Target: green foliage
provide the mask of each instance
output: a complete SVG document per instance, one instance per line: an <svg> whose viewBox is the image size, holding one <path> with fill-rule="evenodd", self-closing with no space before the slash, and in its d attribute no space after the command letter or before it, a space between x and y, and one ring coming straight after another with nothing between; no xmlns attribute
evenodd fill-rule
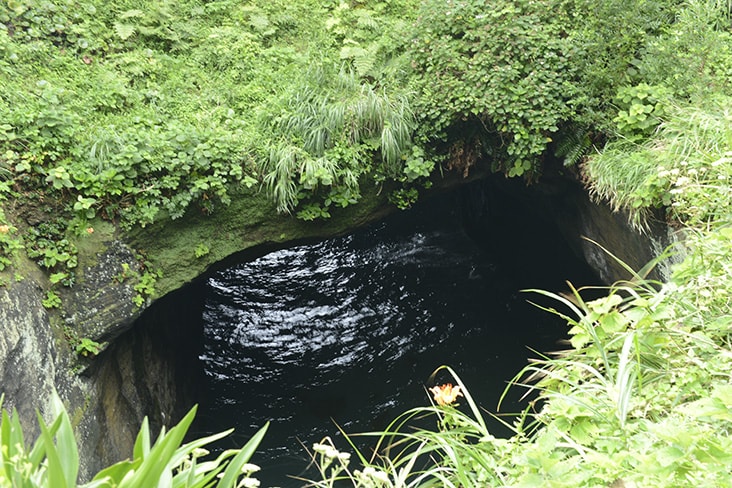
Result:
<svg viewBox="0 0 732 488"><path fill-rule="evenodd" d="M382 76L393 76L412 1L346 5L322 4L314 1L236 2L118 2L113 8L88 0L59 4L31 1L9 3L0 13L5 28L2 33L3 66L11 76L2 79L0 144L3 178L12 176L22 195L58 202L59 211L72 212L81 220L99 216L120 221L124 226L147 225L159 219L182 217L194 205L207 214L228 203L242 184L249 188L259 183L261 174L268 176L267 185L281 210L293 211L302 199L302 214L319 205L321 217L329 214L329 207L353 204L360 198L359 179L372 171L374 158L384 161L377 170L396 175L401 172L401 154L409 149L414 122L405 97L396 90L387 92ZM320 78L307 73L309 66L329 66ZM337 76L338 66L352 63L352 68ZM353 54L356 47L372 54Z"/></svg>
<svg viewBox="0 0 732 488"><path fill-rule="evenodd" d="M409 26L409 20L416 14L414 6L418 2L402 1L381 1L377 2L340 2L331 12L325 23L326 29L340 46L339 58L348 62L360 77L374 80L389 79L405 68L406 57L401 56Z"/></svg>
<svg viewBox="0 0 732 488"><path fill-rule="evenodd" d="M247 463L266 432L268 424L261 428L241 449L225 451L214 460L206 461L200 459L208 453L202 447L230 434L230 431L182 443L196 412L195 407L175 426L169 430L163 429L157 439L152 442L148 421L144 420L136 440L131 458L108 467L96 474L89 483L77 484L80 459L70 419L58 395L54 393L52 400L52 413L54 421L48 426L38 414L38 421L41 431L39 438L31 445L26 445L17 412L10 414L3 409L0 424L0 485L35 488L99 488L103 487L142 488L157 486L234 488L258 485L257 480L250 476L259 468Z"/></svg>
<svg viewBox="0 0 732 488"><path fill-rule="evenodd" d="M576 69L577 96L570 102L576 109L575 122L599 132L612 133L614 129L612 119L615 113L611 104L620 87L624 85L632 86L642 82L652 85L669 85L659 80L650 80L644 75L639 76L638 63L646 49L664 35L665 29L675 24L683 2L675 0L657 1L608 0L601 2L590 0L572 0L565 3L567 10L567 42L571 47L573 63Z"/></svg>
<svg viewBox="0 0 732 488"><path fill-rule="evenodd" d="M447 166L466 172L478 157L490 160L493 168L512 176L523 175L531 179L539 174L547 145L555 139L567 150L564 140L573 127L589 128L593 133L592 142L598 142L615 131L612 120L616 113L610 102L622 85L634 86L644 82L638 76L639 52L664 34L664 29L673 23L678 7L676 1L656 2L563 0L527 1L493 3L487 12L483 2L425 2L412 32L412 43L407 53L415 71L409 82L417 93L415 109L420 118L420 138L441 147ZM621 113L621 122L633 126L638 124L638 113ZM567 162L578 159L576 151ZM659 80L652 85L668 86Z"/></svg>
<svg viewBox="0 0 732 488"><path fill-rule="evenodd" d="M620 134L628 138L647 136L659 125L666 111L664 107L670 97L670 91L662 86L651 86L645 83L630 87L621 87L616 98L619 109L618 114L614 120Z"/></svg>
<svg viewBox="0 0 732 488"><path fill-rule="evenodd" d="M6 181L10 178L12 174L11 161L14 156L14 153L7 151L5 155L0 158L0 182Z"/></svg>
<svg viewBox="0 0 732 488"><path fill-rule="evenodd" d="M588 129L577 125L570 125L559 132L556 139L557 141L554 152L555 156L562 159L564 166L572 166L580 162L583 158L587 156L592 145L592 141Z"/></svg>
<svg viewBox="0 0 732 488"><path fill-rule="evenodd" d="M451 2L426 2L420 13L409 52L416 74L413 85L418 94L415 111L419 114L422 139L430 141L460 138L458 130L465 121L480 129L484 134L477 140L488 139L492 147L503 147L500 159L493 161L494 168L510 175L534 175L540 171L539 158L560 122L572 114L568 102L577 91L572 81L577 68L570 61L570 47L565 41L564 15L558 2L525 0L495 2L486 10L484 2L473 1Z"/></svg>
<svg viewBox="0 0 732 488"><path fill-rule="evenodd" d="M210 250L208 246L202 243L199 243L194 250L194 254L196 258L200 258L208 254L209 254Z"/></svg>
<svg viewBox="0 0 732 488"><path fill-rule="evenodd" d="M39 266L51 272L53 284L60 282L66 286L72 286L75 280L75 269L78 263L78 252L76 247L67 236L66 225L63 220L58 218L50 221L43 222L26 230L25 237L25 250L28 257L35 260Z"/></svg>
<svg viewBox="0 0 732 488"><path fill-rule="evenodd" d="M609 201L615 208L628 210L633 222L641 228L650 209L666 206L674 220L692 226L729 221L732 196L728 184L732 177L730 162L732 136L728 97L710 98L701 106L682 106L671 109L666 120L650 140L640 145L622 141L608 145L602 153L590 158L585 169L590 178L591 190L598 196Z"/></svg>
<svg viewBox="0 0 732 488"><path fill-rule="evenodd" d="M76 353L79 358L86 358L90 359L95 357L100 353L108 346L107 342L100 343L88 337L80 337L77 331L71 326L67 324L63 329L64 337L71 349ZM77 372L83 369L83 364L78 364L74 366L73 370Z"/></svg>
<svg viewBox="0 0 732 488"><path fill-rule="evenodd" d="M277 202L279 211L291 212L302 200L320 206L324 216L337 194L348 196L337 201L343 206L359 198L359 178L370 171L376 155L380 156L382 163L377 170L395 178L402 171L403 157L412 147L411 137L415 122L410 106L404 97L390 95L385 89L374 87L359 80L353 72L322 66L307 74L300 84L284 95L280 103L264 117L263 123L271 133L271 142L264 167L264 183ZM314 208L311 204L301 215L311 216ZM316 202L306 201L314 197Z"/></svg>
<svg viewBox="0 0 732 488"><path fill-rule="evenodd" d="M677 14L674 22L665 26L661 35L654 39L649 40L633 63L632 74L634 78L641 79L650 84L668 86L678 97L691 100L699 100L717 91L728 92L732 81L732 55L730 23L730 6L726 0L692 0L685 2Z"/></svg>
<svg viewBox="0 0 732 488"><path fill-rule="evenodd" d="M401 188L393 191L389 194L389 201L400 209L404 210L412 207L417 202L419 194L418 190L413 187L409 187L405 188Z"/></svg>
<svg viewBox="0 0 732 488"><path fill-rule="evenodd" d="M424 151L421 147L414 145L412 149L411 153L402 157L405 161L403 171L405 182L412 183L419 180L429 178L435 167L435 162L428 159Z"/></svg>
<svg viewBox="0 0 732 488"><path fill-rule="evenodd" d="M133 299L133 302L140 308L149 299L155 295L155 284L160 275L161 274L158 272L148 270L139 275L138 281L134 284L133 288L137 293Z"/></svg>
<svg viewBox="0 0 732 488"><path fill-rule="evenodd" d="M97 355L102 351L103 345L89 338L81 338L75 346L74 349L77 354L84 357L93 357Z"/></svg>
<svg viewBox="0 0 732 488"><path fill-rule="evenodd" d="M4 214L0 208L0 271L3 271L4 269L12 264L12 258L23 246L21 242L18 238L14 237L17 231L17 228L5 223Z"/></svg>
<svg viewBox="0 0 732 488"><path fill-rule="evenodd" d="M60 297L52 290L47 290L46 298L42 300L42 304L45 308L49 309L56 308L60 308L62 302Z"/></svg>

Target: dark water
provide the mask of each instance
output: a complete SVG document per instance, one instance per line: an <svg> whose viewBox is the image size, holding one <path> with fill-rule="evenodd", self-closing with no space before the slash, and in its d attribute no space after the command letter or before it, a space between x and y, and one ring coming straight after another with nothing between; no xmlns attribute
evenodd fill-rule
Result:
<svg viewBox="0 0 732 488"><path fill-rule="evenodd" d="M237 431L222 447L240 447L265 421L271 421L269 433L253 461L263 467L260 478L265 486L302 486L285 475L302 473L309 461L303 444L309 447L328 434L343 448L347 447L333 422L349 433L381 429L398 414L411 407L429 404L425 387L432 372L441 365L453 366L482 406L493 413L507 381L525 365L531 348L542 351L553 350L566 329L563 322L525 302L530 297L517 291L539 280L504 256L491 255L467 236L455 212L429 209L402 215L352 235L278 252L218 273L209 280L204 316L205 334L203 361L208 382L206 397L199 414L202 432L218 432L234 425ZM517 412L521 406L516 400L522 392L517 390L504 410ZM495 433L506 436L509 432L494 421Z"/></svg>

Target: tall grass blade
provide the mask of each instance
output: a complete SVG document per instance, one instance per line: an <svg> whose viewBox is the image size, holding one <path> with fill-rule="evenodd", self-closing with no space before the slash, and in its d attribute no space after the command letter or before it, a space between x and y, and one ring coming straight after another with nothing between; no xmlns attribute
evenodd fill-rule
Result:
<svg viewBox="0 0 732 488"><path fill-rule="evenodd" d="M254 434L244 446L242 447L238 454L231 460L217 486L217 488L233 488L236 481L241 473L242 466L248 462L264 437L269 426L269 421Z"/></svg>
<svg viewBox="0 0 732 488"><path fill-rule="evenodd" d="M625 338L619 358L614 388L617 415L622 428L624 427L630 407L632 395L637 369L631 364L632 354L631 349L635 342L636 333L628 333Z"/></svg>

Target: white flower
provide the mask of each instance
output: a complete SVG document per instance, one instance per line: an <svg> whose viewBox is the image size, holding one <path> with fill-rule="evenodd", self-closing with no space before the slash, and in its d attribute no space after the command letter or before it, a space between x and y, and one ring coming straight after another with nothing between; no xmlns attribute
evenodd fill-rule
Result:
<svg viewBox="0 0 732 488"><path fill-rule="evenodd" d="M368 465L363 471L363 475L385 483L389 482L388 476L385 472L376 469Z"/></svg>
<svg viewBox="0 0 732 488"><path fill-rule="evenodd" d="M254 464L249 463L245 463L241 468L241 472L247 475L260 471L260 467Z"/></svg>
<svg viewBox="0 0 732 488"><path fill-rule="evenodd" d="M205 449L201 448L197 448L193 450L192 455L193 458L197 458L207 456L209 453L209 451Z"/></svg>
<svg viewBox="0 0 732 488"><path fill-rule="evenodd" d="M254 478L244 478L237 486L237 488L256 488L260 486L260 481Z"/></svg>
<svg viewBox="0 0 732 488"><path fill-rule="evenodd" d="M331 447L326 444L318 443L314 443L313 446L313 451L317 453L321 453L322 454L326 452L326 450L330 448Z"/></svg>

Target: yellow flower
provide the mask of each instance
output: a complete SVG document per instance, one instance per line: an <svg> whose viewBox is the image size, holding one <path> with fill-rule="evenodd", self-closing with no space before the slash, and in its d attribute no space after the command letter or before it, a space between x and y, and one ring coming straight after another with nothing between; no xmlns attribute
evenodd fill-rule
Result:
<svg viewBox="0 0 732 488"><path fill-rule="evenodd" d="M447 384L430 388L429 391L432 392L435 402L439 405L447 405L452 404L456 400L458 396L464 396L460 390L460 386L454 386L448 382Z"/></svg>
<svg viewBox="0 0 732 488"><path fill-rule="evenodd" d="M10 229L9 225L0 225L0 234L5 234L9 233Z"/></svg>
<svg viewBox="0 0 732 488"><path fill-rule="evenodd" d="M91 234L95 232L94 231L93 227L88 227L86 230L87 234Z"/></svg>

